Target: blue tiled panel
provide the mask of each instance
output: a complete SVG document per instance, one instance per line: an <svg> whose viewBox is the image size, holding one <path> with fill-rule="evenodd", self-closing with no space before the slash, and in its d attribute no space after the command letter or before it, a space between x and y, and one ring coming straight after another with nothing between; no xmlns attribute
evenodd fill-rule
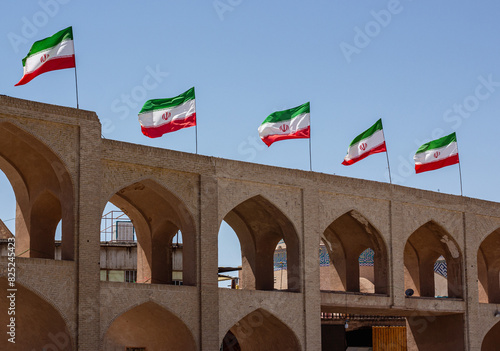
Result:
<svg viewBox="0 0 500 351"><path fill-rule="evenodd" d="M434 271L439 274L446 278L447 278L447 266L446 261L442 260L437 260L434 266Z"/></svg>
<svg viewBox="0 0 500 351"><path fill-rule="evenodd" d="M320 264L320 266L329 266L330 264L330 260L328 252L325 246L321 246L319 250Z"/></svg>
<svg viewBox="0 0 500 351"><path fill-rule="evenodd" d="M276 270L287 269L286 254L286 249L276 249L274 255L274 268L275 272Z"/></svg>
<svg viewBox="0 0 500 351"><path fill-rule="evenodd" d="M362 266L374 266L374 251L371 249L366 249L359 257L359 265Z"/></svg>
<svg viewBox="0 0 500 351"><path fill-rule="evenodd" d="M274 269L275 271L283 269L287 269L286 254L286 249L277 249L274 254ZM361 254L359 258L359 262L360 266L374 266L374 250L368 249ZM320 266L322 267L330 265L330 258L327 250L325 246L321 246L319 249ZM442 260L439 260L435 262L434 271L439 274L446 278L447 278L447 268L446 261Z"/></svg>

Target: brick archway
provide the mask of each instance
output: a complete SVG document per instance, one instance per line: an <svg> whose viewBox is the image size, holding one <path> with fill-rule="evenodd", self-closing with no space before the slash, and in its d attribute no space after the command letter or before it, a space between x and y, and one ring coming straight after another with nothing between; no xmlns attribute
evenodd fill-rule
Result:
<svg viewBox="0 0 500 351"><path fill-rule="evenodd" d="M442 255L446 261L447 267L448 291L448 297L452 297L459 298L463 297L462 270L462 256L459 246L450 234L434 221L429 221L416 230L407 240L404 251L404 265L406 270L405 277L405 290L410 288L414 290L415 296L430 297L435 297L434 268L435 262Z"/></svg>
<svg viewBox="0 0 500 351"><path fill-rule="evenodd" d="M70 175L60 158L45 144L27 132L9 122L2 122L0 126L0 167L9 180L15 193L17 205L16 214L16 254L25 257L54 258L55 241L55 231L58 223L62 220L62 231L61 256L63 260L74 260L74 190Z"/></svg>
<svg viewBox="0 0 500 351"><path fill-rule="evenodd" d="M137 232L138 254L137 280L159 284L172 284L172 239L178 231L181 231L183 239L183 285L196 285L196 227L192 216L180 199L164 187L152 179L145 179L124 187L111 197L110 202L124 211L132 221Z"/></svg>
<svg viewBox="0 0 500 351"><path fill-rule="evenodd" d="M257 309L244 317L230 328L223 340L221 348L225 351L234 351L238 350L253 351L267 350L270 349L278 351L290 351L301 350L300 344L295 334L289 327L276 317L269 312L263 309Z"/></svg>
<svg viewBox="0 0 500 351"><path fill-rule="evenodd" d="M196 350L196 344L192 335L188 327L174 314L154 302L149 301L131 309L117 317L111 324L106 332L104 339L103 346L103 351L113 351L117 349L125 349L125 347L144 347L148 350L154 351L171 350L183 350L187 351Z"/></svg>
<svg viewBox="0 0 500 351"><path fill-rule="evenodd" d="M73 350L73 343L69 329L66 322L58 310L56 309L42 297L20 284L16 282L15 303L15 342L16 350L38 350L42 349L68 351ZM10 300L4 297L0 300L0 308L5 314L5 318L2 319L2 330L9 330L7 326L10 318L8 315ZM9 334L4 334L0 344L0 349L5 350L9 350L14 345L7 341ZM0 278L0 287L8 297L7 290L8 286L6 277Z"/></svg>
<svg viewBox="0 0 500 351"><path fill-rule="evenodd" d="M478 250L477 257L478 267L479 301L485 303L500 303L500 254L498 249L500 246L500 229L498 229L486 237L481 244Z"/></svg>
<svg viewBox="0 0 500 351"><path fill-rule="evenodd" d="M274 290L273 260L275 248L279 241L283 239L287 248L287 271L288 291L300 291L301 287L300 274L299 241L297 233L292 223L281 210L261 195L257 195L241 203L235 207L224 217L224 221L234 230L240 242L242 254L242 288L260 290Z"/></svg>
<svg viewBox="0 0 500 351"><path fill-rule="evenodd" d="M360 279L359 258L361 253L368 249L372 249L374 253L374 277L375 293L380 294L388 294L388 264L387 249L384 241L378 230L362 215L355 210L351 210L338 218L327 227L323 234L322 239L328 251L330 258L330 263L333 267L335 278L334 276L332 290L352 292L360 292Z"/></svg>

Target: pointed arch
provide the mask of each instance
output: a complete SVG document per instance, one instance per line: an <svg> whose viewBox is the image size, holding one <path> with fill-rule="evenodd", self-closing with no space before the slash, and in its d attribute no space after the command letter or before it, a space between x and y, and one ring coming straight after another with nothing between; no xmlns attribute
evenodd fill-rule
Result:
<svg viewBox="0 0 500 351"><path fill-rule="evenodd" d="M383 238L378 230L361 214L355 210L351 210L342 215L330 224L325 230L322 237L329 251L329 254L336 273L337 278L333 285L340 290L351 292L360 292L360 280L359 257L364 251L370 248L374 251L374 277L375 293L380 294L388 294L388 261L387 248Z"/></svg>
<svg viewBox="0 0 500 351"><path fill-rule="evenodd" d="M284 240L287 250L287 271L288 291L300 291L301 287L300 272L300 247L298 234L292 222L281 210L262 195L257 195L242 202L226 214L224 220L235 232L240 242L242 254L242 276L241 283L243 289L274 290L273 256L276 246L280 240Z"/></svg>
<svg viewBox="0 0 500 351"><path fill-rule="evenodd" d="M15 305L15 333L17 337L15 339L17 349L22 350L42 349L42 348L68 351L73 350L73 341L67 323L59 311L42 297L28 288L16 282ZM0 301L0 308L7 314L10 302L8 298L2 298ZM8 283L6 277L0 277L0 287L3 291L7 291Z"/></svg>
<svg viewBox="0 0 500 351"><path fill-rule="evenodd" d="M481 351L497 351L500 344L500 322L497 322L487 333L484 338L481 347Z"/></svg>
<svg viewBox="0 0 500 351"><path fill-rule="evenodd" d="M429 221L420 227L410 235L406 243L404 251L405 281L405 289L413 289L416 296L431 297L435 297L434 268L436 260L442 255L446 261L447 267L448 291L448 297L460 298L463 297L462 275L462 254L458 245L454 239L444 228L434 221Z"/></svg>
<svg viewBox="0 0 500 351"><path fill-rule="evenodd" d="M107 330L104 337L104 350L108 351L130 347L144 347L149 350L162 350L166 348L174 350L196 350L196 343L192 334L189 329L180 318L170 311L152 301L149 301L134 307L115 318Z"/></svg>
<svg viewBox="0 0 500 351"><path fill-rule="evenodd" d="M280 351L288 351L301 350L300 342L294 332L283 322L265 309L257 309L245 316L230 328L223 339L222 348L229 351L238 350L238 346L242 350L253 351L257 351L270 349L271 345L273 350Z"/></svg>
<svg viewBox="0 0 500 351"><path fill-rule="evenodd" d="M19 127L9 122L0 122L0 167L7 177L13 188L16 198L17 205L16 212L16 253L24 257L33 257L54 258L54 246L55 228L44 220L43 215L51 218L51 223L57 216L62 222L62 231L61 256L63 260L74 260L74 188L71 177L62 160L47 145ZM39 224L46 225L45 230L41 230ZM48 204L45 210L41 210L44 203Z"/></svg>
<svg viewBox="0 0 500 351"><path fill-rule="evenodd" d="M122 188L108 200L114 205L121 209L131 220L136 230L138 246L137 253L138 264L137 269L137 281L148 282L159 284L169 284L173 283L172 270L172 239L178 231L181 231L183 239L183 285L196 285L196 227L193 217L183 202L169 190L152 179L148 178L133 183Z"/></svg>
<svg viewBox="0 0 500 351"><path fill-rule="evenodd" d="M482 242L477 252L478 270L479 298L480 302L487 303L500 303L500 253L498 249L500 246L500 229L497 229L486 237Z"/></svg>

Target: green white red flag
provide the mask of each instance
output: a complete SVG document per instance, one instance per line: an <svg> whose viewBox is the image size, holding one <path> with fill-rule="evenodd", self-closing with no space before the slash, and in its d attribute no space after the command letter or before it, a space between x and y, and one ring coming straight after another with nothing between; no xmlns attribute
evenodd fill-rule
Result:
<svg viewBox="0 0 500 351"><path fill-rule="evenodd" d="M370 155L387 151L385 141L381 119L379 119L373 126L359 135L352 141L342 164L347 166L355 163L365 158Z"/></svg>
<svg viewBox="0 0 500 351"><path fill-rule="evenodd" d="M176 131L180 129L196 126L195 95L194 87L174 98L157 99L149 100L145 103L138 116L141 128L143 134L151 138L161 137L163 134Z"/></svg>
<svg viewBox="0 0 500 351"><path fill-rule="evenodd" d="M259 127L258 129L259 135L263 141L268 147L273 143L280 140L302 138L310 138L310 103L309 102L291 109L275 112L269 115Z"/></svg>
<svg viewBox="0 0 500 351"><path fill-rule="evenodd" d="M419 148L414 156L416 173L434 170L447 166L459 163L458 147L457 142L456 133L451 134L441 138L424 144Z"/></svg>
<svg viewBox="0 0 500 351"><path fill-rule="evenodd" d="M24 72L23 77L15 86L23 85L29 82L37 76L46 72L70 68L75 68L75 58L72 27L69 27L48 38L35 42L32 46L27 56L22 61Z"/></svg>

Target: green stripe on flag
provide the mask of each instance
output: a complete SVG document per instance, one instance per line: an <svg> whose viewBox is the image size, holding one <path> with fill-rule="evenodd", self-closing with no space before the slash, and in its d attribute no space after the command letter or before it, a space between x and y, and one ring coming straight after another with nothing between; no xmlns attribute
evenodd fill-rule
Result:
<svg viewBox="0 0 500 351"><path fill-rule="evenodd" d="M446 136L429 142L424 144L417 150L416 154L422 153L431 150L441 148L450 144L454 142L457 142L456 134L455 132L448 135Z"/></svg>
<svg viewBox="0 0 500 351"><path fill-rule="evenodd" d="M353 140L349 146L350 147L355 144L362 140L363 140L369 137L379 130L381 130L383 129L382 125L382 121L380 118L374 125L364 132L359 135Z"/></svg>
<svg viewBox="0 0 500 351"><path fill-rule="evenodd" d="M58 32L52 36L48 38L43 39L34 43L31 48L28 54L22 61L23 68L27 59L31 56L39 52L52 48L60 43L65 40L73 40L72 26L62 30Z"/></svg>
<svg viewBox="0 0 500 351"><path fill-rule="evenodd" d="M195 93L194 87L174 98L156 99L148 100L144 105L139 114L169 108L178 106L190 100L195 99Z"/></svg>
<svg viewBox="0 0 500 351"><path fill-rule="evenodd" d="M286 110L282 111L278 111L271 114L267 117L261 125L265 124L266 123L274 123L289 120L301 114L310 113L310 103L308 102L304 104L291 109Z"/></svg>

